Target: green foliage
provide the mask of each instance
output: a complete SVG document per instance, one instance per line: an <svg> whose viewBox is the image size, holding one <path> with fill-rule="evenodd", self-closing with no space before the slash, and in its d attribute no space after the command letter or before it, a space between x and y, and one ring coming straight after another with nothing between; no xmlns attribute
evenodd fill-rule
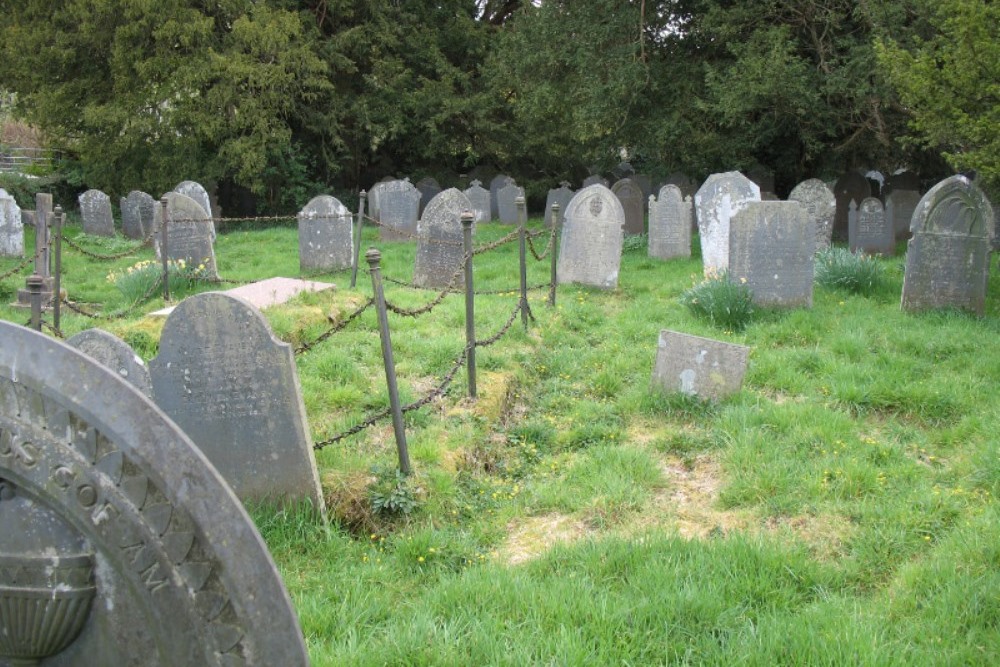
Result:
<svg viewBox="0 0 1000 667"><path fill-rule="evenodd" d="M152 296L155 289L162 281L163 271L162 263L156 260L141 260L133 265L110 272L105 279L114 285L128 303L134 303ZM168 260L167 266L171 290L179 294L187 291L197 282L206 278L207 274L204 265L190 265L182 260Z"/></svg>
<svg viewBox="0 0 1000 667"><path fill-rule="evenodd" d="M817 253L815 259L815 279L817 283L827 288L843 290L855 294L870 296L880 289L884 281L884 268L874 257L861 253L854 253L843 247L830 247Z"/></svg>
<svg viewBox="0 0 1000 667"><path fill-rule="evenodd" d="M73 179L71 174L52 175L35 178L17 174L0 172L0 187L7 191L15 200L22 209L33 210L35 206L35 194L44 193L52 194L54 203L60 204L67 210L76 202L78 194L85 189L80 187L78 182Z"/></svg>
<svg viewBox="0 0 1000 667"><path fill-rule="evenodd" d="M743 331L753 318L754 310L751 291L747 285L730 281L725 271L718 275L707 279L683 292L679 300L691 313L717 327L729 331Z"/></svg>
<svg viewBox="0 0 1000 667"><path fill-rule="evenodd" d="M378 467L372 470L376 478L367 490L372 509L375 514L383 516L393 516L408 515L419 506L418 494L420 490L414 483L412 478L404 474L396 468Z"/></svg>

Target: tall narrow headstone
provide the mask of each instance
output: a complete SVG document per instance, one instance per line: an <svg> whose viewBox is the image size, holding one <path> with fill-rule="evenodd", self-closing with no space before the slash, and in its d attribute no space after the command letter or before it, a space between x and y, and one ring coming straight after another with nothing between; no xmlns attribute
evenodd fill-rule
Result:
<svg viewBox="0 0 1000 667"><path fill-rule="evenodd" d="M565 212L557 262L557 280L558 284L577 283L609 289L617 288L622 253L625 218L625 213L617 197L606 187L599 183L582 189L574 195Z"/></svg>
<svg viewBox="0 0 1000 667"><path fill-rule="evenodd" d="M886 216L893 228L894 236L897 241L905 240L910 237L910 225L912 217L921 196L918 191L895 188L887 195L885 204Z"/></svg>
<svg viewBox="0 0 1000 667"><path fill-rule="evenodd" d="M518 197L524 197L524 189L516 185L513 180L499 190L497 194L497 203L499 218L500 222L504 224L517 224L519 223L516 201Z"/></svg>
<svg viewBox="0 0 1000 667"><path fill-rule="evenodd" d="M453 187L440 193L428 205L420 219L417 230L418 241L415 262L413 283L418 286L429 287L464 286L463 261L465 256L463 246L463 231L460 214L473 206L466 195Z"/></svg>
<svg viewBox="0 0 1000 667"><path fill-rule="evenodd" d="M162 410L189 435L211 461L242 500L293 502L306 500L322 511L324 505L292 347L274 337L265 317L245 299L218 292L207 292L184 299L168 317L161 335L158 356L149 363L155 400Z"/></svg>
<svg viewBox="0 0 1000 667"><path fill-rule="evenodd" d="M751 291L754 303L763 306L792 307L812 307L814 270L815 235L805 209L797 202L764 201L750 203L734 214L730 222L730 241L728 275L730 281L746 284Z"/></svg>
<svg viewBox="0 0 1000 667"><path fill-rule="evenodd" d="M912 238L908 241L901 305L904 310L911 311L940 308L960 308L980 315L984 313L991 244L995 234L995 220L993 208L983 192L965 176L957 175L941 181L922 197L915 210L911 225Z"/></svg>
<svg viewBox="0 0 1000 667"><path fill-rule="evenodd" d="M472 180L469 188L467 188L464 192L469 199L472 205L476 223L486 223L491 221L491 199L489 190L482 187L482 183L478 180Z"/></svg>
<svg viewBox="0 0 1000 667"><path fill-rule="evenodd" d="M833 189L836 200L836 208L833 227L832 240L837 241L848 241L848 217L850 202L854 200L856 207L866 198L871 196L871 186L868 180L861 174L855 171L851 171L842 175L835 183Z"/></svg>
<svg viewBox="0 0 1000 667"><path fill-rule="evenodd" d="M122 219L122 231L126 237L134 239L145 239L152 229L153 217L153 209L156 202L151 195L140 191L131 191L128 196L120 200L120 207Z"/></svg>
<svg viewBox="0 0 1000 667"><path fill-rule="evenodd" d="M817 251L827 248L831 245L834 218L836 209L836 200L833 192L822 180L813 178L804 181L796 186L789 195L788 200L798 202L805 208L808 217L815 230Z"/></svg>
<svg viewBox="0 0 1000 667"><path fill-rule="evenodd" d="M499 209L498 207L499 203L498 199L500 190L507 185L514 182L513 178L504 174L498 174L491 179L489 187L491 198L491 220L500 220Z"/></svg>
<svg viewBox="0 0 1000 667"><path fill-rule="evenodd" d="M874 197L870 197L863 200L858 208L854 210L853 203L849 211L849 247L852 252L862 252L866 254L892 256L895 250L895 235L890 222L887 218L881 201Z"/></svg>
<svg viewBox="0 0 1000 667"><path fill-rule="evenodd" d="M689 258L691 254L691 222L693 210L690 196L684 198L676 185L665 185L660 190L658 199L651 195L649 199L649 232L648 253L650 257L661 259L670 259L680 257Z"/></svg>
<svg viewBox="0 0 1000 667"><path fill-rule="evenodd" d="M353 214L337 199L328 195L321 195L312 199L297 215L300 265L300 271L333 271L352 267L354 242L353 223Z"/></svg>
<svg viewBox="0 0 1000 667"><path fill-rule="evenodd" d="M729 267L730 219L750 202L760 200L760 191L757 185L738 172L728 172L711 175L698 190L694 197L703 263L704 276L713 276Z"/></svg>
<svg viewBox="0 0 1000 667"><path fill-rule="evenodd" d="M426 207L442 190L440 185L437 180L432 177L428 176L418 181L415 187L420 193L421 197L420 201L419 214L422 215Z"/></svg>
<svg viewBox="0 0 1000 667"><path fill-rule="evenodd" d="M418 215L421 198L420 192L406 179L394 181L384 184L380 197L380 238L383 242L412 241L416 239Z"/></svg>
<svg viewBox="0 0 1000 667"><path fill-rule="evenodd" d="M623 178L615 183L611 189L622 205L625 216L625 234L641 234L645 232L645 199L641 189L631 178Z"/></svg>
<svg viewBox="0 0 1000 667"><path fill-rule="evenodd" d="M552 204L558 203L561 212L565 212L569 203L575 192L569 188L570 184L566 181L561 181L559 189L550 189L547 194L545 210L545 220L549 221L551 217Z"/></svg>
<svg viewBox="0 0 1000 667"><path fill-rule="evenodd" d="M750 349L748 347L663 329L660 333L652 380L652 385L668 392L678 392L704 399L719 400L740 390L745 373Z"/></svg>
<svg viewBox="0 0 1000 667"><path fill-rule="evenodd" d="M174 188L174 192L180 193L189 197L199 204L209 218L209 225L211 237L214 243L216 236L216 230L214 222L215 212L211 204L211 199L206 189L200 183L193 181L183 181Z"/></svg>
<svg viewBox="0 0 1000 667"><path fill-rule="evenodd" d="M110 237L114 235L114 224L110 199L107 194L99 190L91 189L79 195L78 200L82 222L83 231L88 234Z"/></svg>
<svg viewBox="0 0 1000 667"><path fill-rule="evenodd" d="M204 266L205 277L211 279L218 278L211 232L211 220L203 208L190 197L176 192L169 192L164 195L167 199L167 257L171 260L183 260L189 266ZM155 251L158 258L162 256L161 242L162 206L158 203L154 207L153 225L155 230L153 238Z"/></svg>
<svg viewBox="0 0 1000 667"><path fill-rule="evenodd" d="M143 361L125 341L106 331L94 328L83 331L66 340L66 344L79 350L103 366L111 370L137 389L146 397L152 398L152 387L148 369Z"/></svg>
<svg viewBox="0 0 1000 667"><path fill-rule="evenodd" d="M24 226L22 222L22 211L14 199L4 190L0 187L0 257L24 257Z"/></svg>

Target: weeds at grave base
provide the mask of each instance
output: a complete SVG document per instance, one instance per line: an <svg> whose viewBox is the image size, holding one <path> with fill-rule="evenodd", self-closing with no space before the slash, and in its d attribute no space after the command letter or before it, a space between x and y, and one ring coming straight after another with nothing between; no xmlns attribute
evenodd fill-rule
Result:
<svg viewBox="0 0 1000 667"><path fill-rule="evenodd" d="M818 284L831 289L837 289L860 295L871 296L880 289L884 281L884 267L871 256L861 253L852 253L847 248L830 247L818 252L815 258L815 279Z"/></svg>
<svg viewBox="0 0 1000 667"><path fill-rule="evenodd" d="M110 272L106 278L107 282L112 283L128 303L135 303L152 295L156 285L162 278L162 264L155 260L142 260L126 268ZM206 264L190 265L182 259L177 260L168 260L167 266L171 289L180 292L186 291L197 282L207 278Z"/></svg>

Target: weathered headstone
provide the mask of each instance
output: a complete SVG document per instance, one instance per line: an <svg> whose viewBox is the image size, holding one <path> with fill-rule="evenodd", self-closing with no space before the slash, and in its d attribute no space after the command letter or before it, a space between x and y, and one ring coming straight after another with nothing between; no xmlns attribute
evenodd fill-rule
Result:
<svg viewBox="0 0 1000 667"><path fill-rule="evenodd" d="M750 202L760 200L760 192L757 185L738 172L728 172L711 175L698 190L694 197L703 263L704 275L713 276L729 267L730 219Z"/></svg>
<svg viewBox="0 0 1000 667"><path fill-rule="evenodd" d="M83 331L66 340L66 344L82 352L100 364L116 373L141 392L146 397L152 398L152 388L148 369L143 361L125 341L106 331L94 328Z"/></svg>
<svg viewBox="0 0 1000 667"><path fill-rule="evenodd" d="M623 178L615 183L611 189L621 204L625 215L625 234L643 234L645 230L645 199L641 189L631 178Z"/></svg>
<svg viewBox="0 0 1000 667"><path fill-rule="evenodd" d="M912 190L895 188L887 195L885 207L886 217L890 222L894 232L894 236L897 241L905 240L910 237L910 225L912 217L921 196L918 191Z"/></svg>
<svg viewBox="0 0 1000 667"><path fill-rule="evenodd" d="M465 286L462 269L464 265L463 232L461 213L472 208L471 203L462 191L452 188L442 192L429 203L420 220L417 227L418 242L415 260L413 283L418 286L428 287Z"/></svg>
<svg viewBox="0 0 1000 667"><path fill-rule="evenodd" d="M211 199L206 189L200 183L192 181L183 181L174 188L174 192L180 193L189 197L199 204L209 218L209 227L212 240L214 242L216 235L216 230L214 222L215 217L213 208L211 204Z"/></svg>
<svg viewBox="0 0 1000 667"><path fill-rule="evenodd" d="M832 240L837 241L848 241L848 215L850 202L854 201L856 206L867 197L871 196L871 187L868 180L861 174L855 171L851 171L844 174L837 180L833 188L836 201L836 208L833 227Z"/></svg>
<svg viewBox="0 0 1000 667"><path fill-rule="evenodd" d="M913 236L908 243L901 301L902 309L912 311L939 308L960 308L982 316L984 312L991 243L995 233L995 220L993 208L983 192L965 176L957 175L941 181L922 197L915 210L911 225Z"/></svg>
<svg viewBox="0 0 1000 667"><path fill-rule="evenodd" d="M805 209L797 202L766 201L762 202L750 202L733 216L730 222L730 240L728 274L730 281L746 284L751 291L754 303L763 306L790 307L812 307L814 271L815 234Z"/></svg>
<svg viewBox="0 0 1000 667"><path fill-rule="evenodd" d="M312 199L297 215L300 265L300 271L331 271L352 267L354 242L353 217L350 211L337 199L328 195L320 195Z"/></svg>
<svg viewBox="0 0 1000 667"><path fill-rule="evenodd" d="M663 329L659 334L658 346L652 380L654 386L669 392L679 392L704 399L719 400L740 390L746 369L749 352L748 347Z"/></svg>
<svg viewBox="0 0 1000 667"><path fill-rule="evenodd" d="M548 224L551 220L552 204L558 203L560 208L560 220L566 209L575 192L569 188L570 184L566 181L561 181L559 189L550 189L547 194L544 218Z"/></svg>
<svg viewBox="0 0 1000 667"><path fill-rule="evenodd" d="M316 509L324 508L292 347L274 337L264 316L248 302L235 296L209 291L183 300L168 317L161 335L158 356L149 363L155 400L162 410L182 428L203 451L242 500L293 502L308 500Z"/></svg>
<svg viewBox="0 0 1000 667"><path fill-rule="evenodd" d="M419 191L421 196L420 200L419 213L421 215L430 201L443 190L437 180L432 177L428 176L418 181L415 187Z"/></svg>
<svg viewBox="0 0 1000 667"><path fill-rule="evenodd" d="M524 197L524 189L516 185L513 180L499 190L497 194L497 203L499 219L502 224L519 224L516 202L517 197Z"/></svg>
<svg viewBox="0 0 1000 667"><path fill-rule="evenodd" d="M617 288L623 242L625 214L617 197L605 185L595 184L582 189L574 195L563 216L563 226L557 262L557 280L558 284L577 283L609 289Z"/></svg>
<svg viewBox="0 0 1000 667"><path fill-rule="evenodd" d="M218 278L211 232L211 221L208 215L200 205L188 196L175 192L169 192L164 195L167 199L167 257L171 260L183 260L189 266L203 265L205 276L210 279ZM158 202L153 211L154 239L154 247L157 257L161 257L161 235L162 207Z"/></svg>
<svg viewBox="0 0 1000 667"><path fill-rule="evenodd" d="M834 218L836 209L836 199L831 189L820 179L812 178L798 184L789 195L788 200L798 202L805 208L808 218L814 226L817 251L827 248L831 245Z"/></svg>
<svg viewBox="0 0 1000 667"><path fill-rule="evenodd" d="M24 257L24 226L22 220L22 211L14 199L4 190L0 187L0 257Z"/></svg>
<svg viewBox="0 0 1000 667"><path fill-rule="evenodd" d="M142 191L131 191L128 196L120 200L120 207L122 219L122 231L126 237L134 239L145 239L152 229L153 219L153 210L156 203L152 196Z"/></svg>
<svg viewBox="0 0 1000 667"><path fill-rule="evenodd" d="M513 178L504 174L498 174L491 179L489 188L491 197L491 220L500 220L498 204L499 191L508 184L514 182Z"/></svg>
<svg viewBox="0 0 1000 667"><path fill-rule="evenodd" d="M416 237L421 197L420 193L407 179L385 183L380 196L380 238L383 242L406 241L413 241Z"/></svg>
<svg viewBox="0 0 1000 667"><path fill-rule="evenodd" d="M649 196L649 232L648 255L657 259L689 258L691 254L691 222L693 210L690 196L683 197L680 189L674 185L665 185L660 189L659 198Z"/></svg>
<svg viewBox="0 0 1000 667"><path fill-rule="evenodd" d="M309 665L308 654L290 599L266 547L247 513L203 453L152 403L114 373L63 343L8 322L0 322L0 525L0 664L63 666L80 665L146 665L154 667Z"/></svg>
<svg viewBox="0 0 1000 667"><path fill-rule="evenodd" d="M599 174L590 174L582 183L581 189L594 185L599 184L605 187L609 187L610 184L608 180Z"/></svg>
<svg viewBox="0 0 1000 667"><path fill-rule="evenodd" d="M388 181L379 181L370 188L367 192L367 215L377 222L381 222L381 199L385 186Z"/></svg>
<svg viewBox="0 0 1000 667"><path fill-rule="evenodd" d="M114 224L110 199L107 194L99 190L91 189L79 195L78 199L83 231L88 234L110 237L114 235Z"/></svg>
<svg viewBox="0 0 1000 667"><path fill-rule="evenodd" d="M895 250L895 236L891 223L887 218L882 202L876 198L870 197L862 201L860 207L854 209L853 201L849 210L849 247L852 252L860 251L866 254L892 256Z"/></svg>
<svg viewBox="0 0 1000 667"><path fill-rule="evenodd" d="M478 180L472 180L469 188L467 188L464 192L469 199L472 205L476 223L486 223L491 221L491 199L489 190L482 187L482 183Z"/></svg>

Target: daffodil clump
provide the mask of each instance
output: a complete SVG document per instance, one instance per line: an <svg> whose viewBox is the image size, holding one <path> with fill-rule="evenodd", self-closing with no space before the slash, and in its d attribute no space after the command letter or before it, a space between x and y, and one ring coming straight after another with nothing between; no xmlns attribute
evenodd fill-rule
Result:
<svg viewBox="0 0 1000 667"><path fill-rule="evenodd" d="M883 281L883 267L876 259L863 253L854 253L844 248L832 247L818 252L815 259L815 277L817 282L824 287L843 290L853 294L870 295L879 289Z"/></svg>
<svg viewBox="0 0 1000 667"><path fill-rule="evenodd" d="M695 316L708 321L713 325L728 331L742 331L750 322L754 313L752 294L744 278L739 282L730 281L727 273L723 271L686 290L680 297L680 302Z"/></svg>
<svg viewBox="0 0 1000 667"><path fill-rule="evenodd" d="M130 266L110 272L105 279L114 285L128 302L136 302L149 298L162 283L163 267L159 260L142 260ZM182 259L168 260L167 265L171 290L184 290L207 276L205 262L193 265Z"/></svg>

